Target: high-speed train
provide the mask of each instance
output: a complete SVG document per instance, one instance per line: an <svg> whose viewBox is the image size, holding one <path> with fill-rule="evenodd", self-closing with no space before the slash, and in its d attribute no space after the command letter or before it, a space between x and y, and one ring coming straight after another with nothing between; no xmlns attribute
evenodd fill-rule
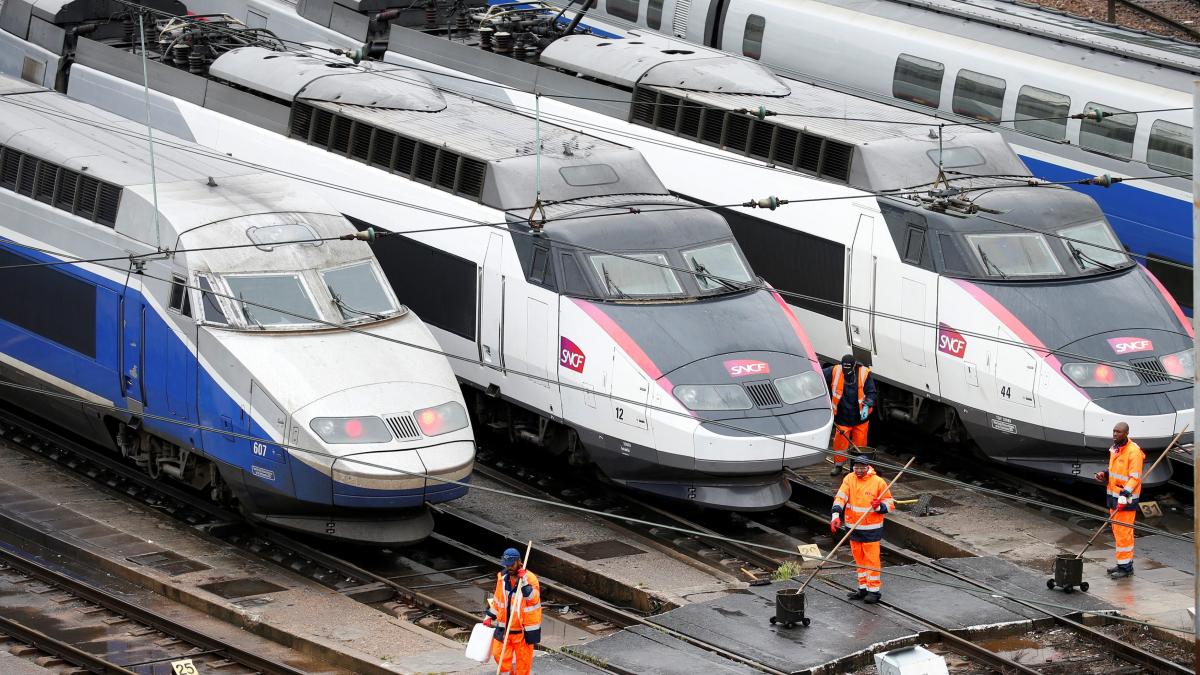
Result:
<svg viewBox="0 0 1200 675"><path fill-rule="evenodd" d="M882 413L958 441L968 437L993 459L1063 476L1089 475L1105 464L1110 428L1117 419L1129 419L1147 448L1161 448L1190 418L1190 324L1153 275L1124 255L1092 199L1063 188L1024 186L990 176L1027 173L995 133L968 128L929 134L937 120L775 76L755 64L706 50L682 49L662 38L645 36L619 43L612 32L561 38L539 46L540 57L524 62L479 49L476 39L456 33L454 41L422 35L393 24L386 59L421 69L439 84L483 98L505 97L523 108L534 104L526 91L537 82L542 114L576 123L639 148L672 193L730 204L766 193L795 198L796 203L768 211L723 211L752 265L788 297L823 359L834 360L849 350L871 365L885 387ZM928 186L938 179L938 156L949 183L966 189L877 198L834 183L873 187ZM1135 313L1094 314L1087 307L1128 297ZM314 33L312 27L288 36L335 43L336 35ZM783 170L782 166L827 178L821 183ZM1147 480L1158 484L1170 475L1166 466ZM641 126L632 128L603 115L627 117ZM838 110L855 110L858 118L836 119Z"/></svg>
<svg viewBox="0 0 1200 675"><path fill-rule="evenodd" d="M1104 187L1075 185L1097 201L1125 246L1133 253L1152 257L1145 263L1190 312L1192 301L1191 269L1192 260L1191 181L1192 153L1192 83L1200 76L1200 46L1006 0L601 0L589 15L601 14L622 24L647 27L696 44L719 48L806 78L818 78L958 120L995 122L1036 176L1055 181L1070 181L1101 174L1153 178ZM1091 111L1104 113L1103 119L1065 119Z"/></svg>
<svg viewBox="0 0 1200 675"><path fill-rule="evenodd" d="M637 150L459 95L445 94L416 72L387 64L358 69L347 59L249 46L222 51L191 73L188 61L148 59L154 126L184 134L221 152L311 178L321 193L358 224L400 232L373 245L385 272L397 288L423 289L402 298L430 324L466 388L479 423L580 461L590 461L620 485L715 508L741 510L774 508L791 494L782 470L822 460L832 422L828 395L803 328L780 297L759 287L724 218L670 194ZM119 20L72 45L70 67L54 77L69 84L68 93L137 120L144 108L139 56L132 53ZM188 31L210 28L210 21L183 24ZM178 36L155 34L155 44L170 44Z"/></svg>
<svg viewBox="0 0 1200 675"><path fill-rule="evenodd" d="M221 161L208 150L160 133L155 136L153 176L144 127L39 86L0 75L0 205L5 215L0 235L0 381L0 399L119 452L156 477L168 477L240 507L247 516L274 526L357 543L392 545L422 540L433 526L426 504L462 497L472 470L475 446L465 404L451 368L425 325L395 297L370 249L347 219L295 181ZM18 387L28 387L64 395L57 398Z"/></svg>

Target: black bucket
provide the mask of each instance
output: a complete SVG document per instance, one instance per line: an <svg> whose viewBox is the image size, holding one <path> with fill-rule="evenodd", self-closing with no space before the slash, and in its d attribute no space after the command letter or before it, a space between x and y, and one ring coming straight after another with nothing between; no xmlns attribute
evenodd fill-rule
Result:
<svg viewBox="0 0 1200 675"><path fill-rule="evenodd" d="M805 595L799 588L787 588L776 591L775 614L769 621L773 624L780 624L789 629L799 623L807 627L810 623L810 619L805 616Z"/></svg>
<svg viewBox="0 0 1200 675"><path fill-rule="evenodd" d="M1047 587L1052 589L1056 586L1069 593L1077 587L1086 592L1090 586L1082 580L1083 566L1083 559L1073 554L1060 554L1056 557L1054 571L1054 578L1047 581Z"/></svg>

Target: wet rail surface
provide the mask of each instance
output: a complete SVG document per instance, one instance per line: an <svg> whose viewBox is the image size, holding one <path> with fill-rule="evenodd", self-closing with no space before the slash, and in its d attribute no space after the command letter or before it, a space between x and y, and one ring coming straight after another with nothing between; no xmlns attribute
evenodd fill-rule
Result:
<svg viewBox="0 0 1200 675"><path fill-rule="evenodd" d="M258 673L266 675L301 675L305 672L263 657L151 610L32 558L0 548L0 597L3 601L5 616L0 616L0 632L32 648L78 668L79 672L134 673L168 672L172 662L188 661L201 672L217 671L231 675ZM54 661L36 659L47 666Z"/></svg>
<svg viewBox="0 0 1200 675"><path fill-rule="evenodd" d="M433 536L416 550L391 552L386 557L364 552L348 556L334 555L317 546L273 530L256 527L238 515L186 490L151 478L110 453L92 447L8 409L0 408L0 436L13 447L48 459L94 481L120 497L140 501L187 524L206 535L231 544L364 603L412 620L421 626L456 638L480 620L484 608L478 598L494 584L495 558L461 541L501 541L520 546L523 542L508 541L504 533L459 515L452 506L434 506L438 527ZM596 637L636 624L651 627L704 650L768 673L782 672L719 647L655 624L650 617L543 576L543 603L566 610L547 614L550 620L570 623L575 629ZM637 597L641 590L627 587L614 591L610 583L605 589L625 597ZM476 589L465 602L450 591L456 588ZM617 667L600 667L611 672L626 672ZM653 606L647 614L670 607Z"/></svg>

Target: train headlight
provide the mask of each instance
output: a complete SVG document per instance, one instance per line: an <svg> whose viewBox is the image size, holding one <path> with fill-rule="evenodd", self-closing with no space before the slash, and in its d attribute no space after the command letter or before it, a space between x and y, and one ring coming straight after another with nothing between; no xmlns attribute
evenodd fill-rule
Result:
<svg viewBox="0 0 1200 675"><path fill-rule="evenodd" d="M820 397L825 394L825 387L822 374L813 371L803 373L775 380L774 383L783 402L789 404L794 404Z"/></svg>
<svg viewBox="0 0 1200 675"><path fill-rule="evenodd" d="M1081 387L1116 387L1137 386L1142 382L1132 371L1104 364L1090 363L1067 363L1062 366L1062 373Z"/></svg>
<svg viewBox="0 0 1200 675"><path fill-rule="evenodd" d="M415 411L414 416L424 436L435 436L448 433L462 429L468 425L468 417L464 408L456 402L451 401L440 405Z"/></svg>
<svg viewBox="0 0 1200 675"><path fill-rule="evenodd" d="M1193 379L1195 376L1194 349L1190 348L1182 351L1164 356L1160 359L1164 369L1170 375L1174 377Z"/></svg>
<svg viewBox="0 0 1200 675"><path fill-rule="evenodd" d="M393 436L384 422L380 418L372 416L362 417L334 417L314 418L310 423L310 427L326 444L362 444L387 442L392 440Z"/></svg>
<svg viewBox="0 0 1200 675"><path fill-rule="evenodd" d="M701 411L734 410L747 410L754 406L741 385L730 385L680 385L675 387L673 391L674 395L683 405L692 410Z"/></svg>

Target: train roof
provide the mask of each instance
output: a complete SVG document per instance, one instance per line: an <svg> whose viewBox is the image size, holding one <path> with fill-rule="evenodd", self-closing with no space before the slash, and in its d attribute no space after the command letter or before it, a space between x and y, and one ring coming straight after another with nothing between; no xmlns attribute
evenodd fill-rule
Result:
<svg viewBox="0 0 1200 675"><path fill-rule="evenodd" d="M754 62L698 47L681 50L677 41L657 36L637 36L638 40L610 40L589 35L573 35L556 40L541 53L542 63L618 85L635 88L631 119L635 122L747 154L756 158L871 190L892 189L934 182L939 172L935 155L940 145L973 147L972 173L1028 175L1028 170L999 134L987 129L961 125L944 127L945 121L932 116L776 75Z"/></svg>
<svg viewBox="0 0 1200 675"><path fill-rule="evenodd" d="M1131 29L1019 0L818 0L826 4L883 18L888 18L923 27L931 27L929 21L938 15L968 22L960 27L965 31L995 28L1047 38L1055 41L1195 73L1200 73L1200 45L1181 41L1167 36ZM982 39L982 34L951 31L966 37ZM1055 58L1054 54L1022 49L1030 53Z"/></svg>
<svg viewBox="0 0 1200 675"><path fill-rule="evenodd" d="M710 209L697 208L695 203L669 195L641 194L624 194L583 198L547 205L544 216L550 220L543 230L552 241L569 246L608 251L636 251L685 249L705 242L732 238L732 233L725 219ZM510 211L510 218L515 222L527 221L529 211ZM654 213L652 220L645 216Z"/></svg>
<svg viewBox="0 0 1200 675"><path fill-rule="evenodd" d="M0 144L4 149L5 178L30 175L28 195L94 221L151 246L160 243L155 229L155 201L149 146L145 138L145 127L44 88L0 75L0 92L5 108L0 117ZM338 217L344 233L351 230L348 223L295 182L258 169L206 156L212 152L168 134L155 132L154 161L161 244L171 246L176 238L191 230L188 246L228 243L228 238L210 240L200 231L209 224L246 216L259 217L263 225L280 214L324 214ZM100 203L88 216L78 211L85 195ZM38 162L36 173L28 169L30 160Z"/></svg>

